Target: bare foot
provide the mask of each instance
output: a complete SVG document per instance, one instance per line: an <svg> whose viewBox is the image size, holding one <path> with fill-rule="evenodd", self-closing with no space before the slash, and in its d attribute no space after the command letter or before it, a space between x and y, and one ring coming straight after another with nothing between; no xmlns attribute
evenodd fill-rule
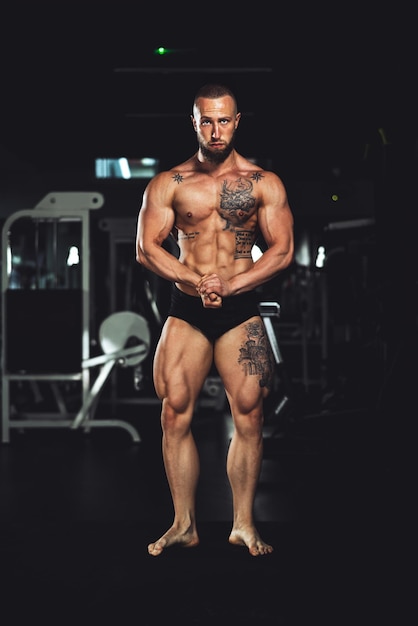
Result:
<svg viewBox="0 0 418 626"><path fill-rule="evenodd" d="M153 556L159 556L163 551L166 548L173 545L179 545L182 547L196 547L199 543L199 539L196 531L192 529L187 530L185 532L176 528L171 527L162 537L155 542L148 545L148 553Z"/></svg>
<svg viewBox="0 0 418 626"><path fill-rule="evenodd" d="M269 554L273 553L273 547L262 540L255 528L251 526L247 528L233 529L229 537L229 542L234 545L243 546L247 546L250 554L253 556L257 556Z"/></svg>

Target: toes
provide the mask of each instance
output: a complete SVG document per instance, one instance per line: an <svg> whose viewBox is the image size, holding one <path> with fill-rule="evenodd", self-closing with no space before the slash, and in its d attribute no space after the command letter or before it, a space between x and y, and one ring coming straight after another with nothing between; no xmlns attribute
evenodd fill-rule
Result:
<svg viewBox="0 0 418 626"><path fill-rule="evenodd" d="M161 542L155 542L157 543L149 544L148 549L149 554L155 556L156 556L160 555L163 550L164 546Z"/></svg>

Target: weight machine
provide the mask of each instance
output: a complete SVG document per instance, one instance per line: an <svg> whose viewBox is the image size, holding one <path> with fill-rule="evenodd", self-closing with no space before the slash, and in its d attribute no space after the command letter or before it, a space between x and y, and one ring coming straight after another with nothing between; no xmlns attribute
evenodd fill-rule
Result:
<svg viewBox="0 0 418 626"><path fill-rule="evenodd" d="M278 417L291 409L293 405L293 397L291 383L284 365L284 360L278 342L276 333L273 324L274 319L278 320L280 318L281 308L279 303L274 301L261 301L258 305L259 312L262 319L273 354L280 379L282 383L283 394L278 400L274 407L266 417L266 422L276 421Z"/></svg>
<svg viewBox="0 0 418 626"><path fill-rule="evenodd" d="M115 366L138 367L148 354L150 347L150 335L147 321L141 316L129 311L116 312L103 321L99 330L99 343L103 353L92 357L91 349L95 342L90 339L90 210L99 209L105 201L99 192L51 192L32 209L18 211L5 220L2 231L2 361L2 442L9 443L11 429L46 428L83 428L86 432L95 427L121 427L129 432L134 441L141 441L138 432L128 421L116 419L93 419L99 395ZM17 389L30 389L35 397L35 405L28 412L19 407L11 393ZM43 407L39 386L46 386L52 393L53 406ZM69 394L75 387L81 407L76 411L69 407ZM91 370L96 367L101 368L92 385Z"/></svg>

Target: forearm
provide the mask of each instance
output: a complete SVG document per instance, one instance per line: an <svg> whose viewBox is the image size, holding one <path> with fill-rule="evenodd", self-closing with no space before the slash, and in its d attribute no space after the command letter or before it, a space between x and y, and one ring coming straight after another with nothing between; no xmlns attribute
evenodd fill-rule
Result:
<svg viewBox="0 0 418 626"><path fill-rule="evenodd" d="M161 247L154 248L146 251L138 246L136 257L137 262L161 277L169 281L183 284L196 288L201 276L189 268L182 263L172 254Z"/></svg>
<svg viewBox="0 0 418 626"><path fill-rule="evenodd" d="M241 293L253 290L276 277L290 265L293 259L293 251L290 249L279 254L271 249L268 249L250 268L245 271L234 276L228 281L230 293L229 295L237 295Z"/></svg>
<svg viewBox="0 0 418 626"><path fill-rule="evenodd" d="M202 295L206 295L214 293L220 296L221 298L240 294L244 292L251 291L272 279L289 266L293 259L293 248L290 247L284 251L268 249L259 260L243 271L226 278L215 272L202 277L198 285L198 292Z"/></svg>

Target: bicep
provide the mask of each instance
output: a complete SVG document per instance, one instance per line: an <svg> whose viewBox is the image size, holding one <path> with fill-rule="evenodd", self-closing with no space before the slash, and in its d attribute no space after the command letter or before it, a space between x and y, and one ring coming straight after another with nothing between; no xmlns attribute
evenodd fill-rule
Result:
<svg viewBox="0 0 418 626"><path fill-rule="evenodd" d="M286 191L281 181L275 181L274 184L270 185L263 199L263 203L259 211L259 225L261 233L268 247L279 244L285 248L293 248L293 230L294 222Z"/></svg>
<svg viewBox="0 0 418 626"><path fill-rule="evenodd" d="M170 198L156 185L150 183L144 193L143 198L138 217L137 234L137 239L138 245L142 248L155 243L161 245L165 239L169 237L174 225L175 215L172 207Z"/></svg>

